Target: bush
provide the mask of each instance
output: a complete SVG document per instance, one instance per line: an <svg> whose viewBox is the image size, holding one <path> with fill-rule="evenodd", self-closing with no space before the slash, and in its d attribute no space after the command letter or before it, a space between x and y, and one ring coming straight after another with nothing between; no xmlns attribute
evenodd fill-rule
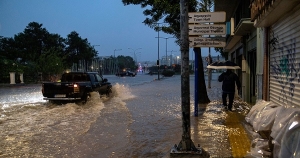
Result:
<svg viewBox="0 0 300 158"><path fill-rule="evenodd" d="M163 70L162 75L166 77L170 77L174 75L176 73L172 70Z"/></svg>

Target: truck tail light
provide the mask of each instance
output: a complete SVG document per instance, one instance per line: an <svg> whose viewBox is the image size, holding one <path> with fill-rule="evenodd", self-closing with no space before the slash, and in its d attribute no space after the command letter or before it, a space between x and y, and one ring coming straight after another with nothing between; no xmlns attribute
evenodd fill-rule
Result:
<svg viewBox="0 0 300 158"><path fill-rule="evenodd" d="M79 85L78 84L74 84L73 86L74 90L74 93L79 93Z"/></svg>

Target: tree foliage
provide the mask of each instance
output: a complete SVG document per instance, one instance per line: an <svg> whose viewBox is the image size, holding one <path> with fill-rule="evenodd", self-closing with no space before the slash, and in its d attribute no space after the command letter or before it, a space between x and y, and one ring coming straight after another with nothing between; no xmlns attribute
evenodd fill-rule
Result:
<svg viewBox="0 0 300 158"><path fill-rule="evenodd" d="M121 70L126 69L126 68L131 70L135 70L137 69L137 65L135 65L135 62L132 57L128 56L125 56L121 55L116 58L118 67Z"/></svg>
<svg viewBox="0 0 300 158"><path fill-rule="evenodd" d="M73 31L65 38L61 37L59 34L49 33L46 28L43 27L43 25L36 22L30 22L26 27L23 32L18 33L12 37L4 37L0 36L0 56L1 58L0 63L1 69L0 76L5 76L0 78L0 82L7 82L9 72L23 72L30 76L35 76L39 73L50 74L57 74L62 73L64 69L71 67L73 63L76 63L80 60L91 60L97 55L97 51L91 46L87 39L82 39L77 32Z"/></svg>
<svg viewBox="0 0 300 158"><path fill-rule="evenodd" d="M59 74L64 71L64 62L63 64L64 58L61 57L61 53L60 51L55 49L56 48L53 48L46 51L46 52L41 55L40 56L37 62L38 64L38 70L44 74L52 75ZM48 64L43 64L43 63L47 63Z"/></svg>
<svg viewBox="0 0 300 158"><path fill-rule="evenodd" d="M78 63L79 60L83 60L87 61L93 58L97 55L97 51L92 47L86 38L84 39L82 39L76 31L72 31L71 33L67 35L66 42L67 47L66 50L67 60L67 64L69 67L74 63Z"/></svg>
<svg viewBox="0 0 300 158"><path fill-rule="evenodd" d="M141 5L141 7L146 9L142 12L146 17L146 18L143 22L144 24L157 31L160 30L168 34L174 35L177 39L180 39L180 6L179 4L180 0L167 0L169 1L163 0L122 0L123 4L126 5ZM189 11L192 12L197 11L197 1L195 0L190 0L188 3ZM165 23L159 27L158 27L157 23ZM164 24L168 24L169 25L164 25Z"/></svg>

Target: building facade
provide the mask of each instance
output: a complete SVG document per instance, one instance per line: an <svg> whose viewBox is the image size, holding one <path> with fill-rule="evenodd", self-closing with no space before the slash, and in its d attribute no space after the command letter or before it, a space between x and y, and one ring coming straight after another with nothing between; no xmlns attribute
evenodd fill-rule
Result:
<svg viewBox="0 0 300 158"><path fill-rule="evenodd" d="M223 49L223 51L228 53L228 60L232 61L238 64L242 68L236 71L242 84L242 90L238 92L244 101L251 103L255 103L257 99L257 88L258 84L257 59L258 49L257 45L258 29L254 27L253 23L251 20L251 11L249 7L250 5L250 0L243 1L235 0L230 0L225 2L220 0L215 0L215 11L226 11L226 26L227 30L226 39L226 45Z"/></svg>
<svg viewBox="0 0 300 158"><path fill-rule="evenodd" d="M263 40L264 67L263 72L264 75L263 80L264 83L262 97L265 100L269 100L283 105L286 104L298 107L300 107L300 83L299 85L300 66L300 0L270 0L262 1L254 0L251 4L251 20L253 21L256 28L261 28L262 32Z"/></svg>
<svg viewBox="0 0 300 158"><path fill-rule="evenodd" d="M223 50L228 52L228 59L237 63L242 69L237 71L242 83L243 89L241 93L243 100L251 103L255 103L257 99L275 102L282 105L286 104L298 107L300 107L300 19L300 0L249 0L245 1L233 0L228 0L225 2L221 0L215 0L215 11L226 11L226 20L229 32L226 38L227 43Z"/></svg>

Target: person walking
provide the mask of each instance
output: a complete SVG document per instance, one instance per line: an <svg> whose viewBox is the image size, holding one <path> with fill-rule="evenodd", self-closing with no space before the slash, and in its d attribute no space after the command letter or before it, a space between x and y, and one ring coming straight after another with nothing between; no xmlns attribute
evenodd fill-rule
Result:
<svg viewBox="0 0 300 158"><path fill-rule="evenodd" d="M219 77L218 80L219 82L223 82L222 85L222 97L223 105L224 105L226 109L227 107L229 111L232 111L232 108L235 91L235 84L237 85L237 89L240 90L241 86L241 84L237 75L229 69L227 69L227 71L222 73ZM229 98L229 102L227 106L227 103L227 95Z"/></svg>

